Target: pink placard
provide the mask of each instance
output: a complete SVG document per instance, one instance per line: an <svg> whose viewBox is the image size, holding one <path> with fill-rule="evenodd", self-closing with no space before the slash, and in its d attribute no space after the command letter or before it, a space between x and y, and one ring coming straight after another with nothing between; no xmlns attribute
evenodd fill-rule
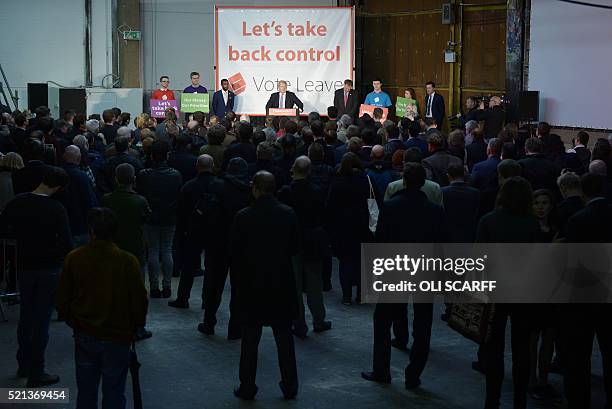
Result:
<svg viewBox="0 0 612 409"><path fill-rule="evenodd" d="M165 118L165 110L168 108L173 108L176 112L178 118L180 114L179 112L178 101L174 100L168 100L150 99L150 107L151 117L158 118Z"/></svg>

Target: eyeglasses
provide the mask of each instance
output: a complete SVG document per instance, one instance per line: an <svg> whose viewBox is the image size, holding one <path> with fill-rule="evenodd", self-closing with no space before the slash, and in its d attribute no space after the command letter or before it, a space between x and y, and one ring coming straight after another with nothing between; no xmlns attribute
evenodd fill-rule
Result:
<svg viewBox="0 0 612 409"><path fill-rule="evenodd" d="M168 80L163 80L160 82L164 83L168 83L170 81Z"/></svg>

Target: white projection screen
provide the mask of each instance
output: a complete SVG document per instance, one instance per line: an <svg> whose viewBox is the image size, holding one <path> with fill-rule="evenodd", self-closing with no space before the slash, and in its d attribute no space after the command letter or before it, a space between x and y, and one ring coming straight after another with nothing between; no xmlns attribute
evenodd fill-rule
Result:
<svg viewBox="0 0 612 409"><path fill-rule="evenodd" d="M612 39L612 10L569 3L556 0L531 0L531 11L528 89L540 91L540 119L556 126L578 127L602 129L612 129ZM583 0L588 3L612 6L612 0Z"/></svg>

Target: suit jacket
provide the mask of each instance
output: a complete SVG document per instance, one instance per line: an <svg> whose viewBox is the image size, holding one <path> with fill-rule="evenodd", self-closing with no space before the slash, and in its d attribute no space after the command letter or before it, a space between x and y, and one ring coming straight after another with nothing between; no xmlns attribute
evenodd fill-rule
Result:
<svg viewBox="0 0 612 409"><path fill-rule="evenodd" d="M481 218L477 229L476 242L483 243L533 243L541 241L541 231L538 221L535 216L531 215L526 216L516 215L502 208L498 208L487 214Z"/></svg>
<svg viewBox="0 0 612 409"><path fill-rule="evenodd" d="M557 207L557 215L560 229L559 233L559 237L563 238L566 237L566 231L568 222L571 217L579 211L584 208L584 204L580 196L572 196L563 200Z"/></svg>
<svg viewBox="0 0 612 409"><path fill-rule="evenodd" d="M297 317L298 305L294 274L292 267L292 257L297 253L299 240L298 221L295 212L272 196L259 197L251 206L238 211L234 219L230 235L230 258L232 271L236 272L238 278L237 293L239 317L242 323L248 325L290 325L293 319Z"/></svg>
<svg viewBox="0 0 612 409"><path fill-rule="evenodd" d="M427 179L432 180L437 183L442 187L447 186L449 182L447 174L447 170L450 165L456 164L461 166L464 162L455 156L454 156L443 150L439 150L421 161L426 173Z"/></svg>
<svg viewBox="0 0 612 409"><path fill-rule="evenodd" d="M501 160L499 157L493 156L485 160L474 165L471 175L471 184L476 188L482 191L485 190L495 190L498 185L497 167Z"/></svg>
<svg viewBox="0 0 612 409"><path fill-rule="evenodd" d="M445 106L444 99L441 95L436 92L434 96L431 108L432 116L436 121L439 128L442 128L443 123L445 116ZM427 102L429 98L429 95L426 95L425 100L425 109L424 116L426 117L428 112L427 109Z"/></svg>
<svg viewBox="0 0 612 409"><path fill-rule="evenodd" d="M450 182L450 185L442 188L443 199L447 230L448 242L467 243L471 243L475 240L476 228L479 214L480 196L480 192L476 189L469 186L466 182L460 181Z"/></svg>
<svg viewBox="0 0 612 409"><path fill-rule="evenodd" d="M472 171L473 167L478 163L487 160L487 144L481 139L479 140L475 140L470 144L466 146L467 160L467 165L469 170Z"/></svg>
<svg viewBox="0 0 612 409"><path fill-rule="evenodd" d="M285 101L285 108L293 108L295 104L302 112L303 110L303 104L301 100L292 92L286 90ZM266 110L270 108L278 108L279 102L279 92L274 92L276 93L272 93L266 105Z"/></svg>
<svg viewBox="0 0 612 409"><path fill-rule="evenodd" d="M480 121L484 121L485 131L485 136L487 140L492 138L496 138L499 133L502 129L504 124L505 118L505 112L501 106L495 106L495 107L483 110L479 110L476 115L476 120Z"/></svg>
<svg viewBox="0 0 612 409"><path fill-rule="evenodd" d="M234 102L235 94L231 91L228 90L228 97L227 104L225 104L222 93L222 90L218 90L213 94L212 103L212 110L214 114L220 118L224 118L226 113L230 111L233 111L234 107Z"/></svg>
<svg viewBox="0 0 612 409"><path fill-rule="evenodd" d="M584 208L570 217L567 226L567 241L574 243L605 243L612 242L612 208L604 198L598 198L588 203Z"/></svg>
<svg viewBox="0 0 612 409"><path fill-rule="evenodd" d="M337 108L338 112L338 118L345 114L347 114L352 117L356 117L358 113L359 107L359 100L357 91L353 89L350 90L348 97L346 106L344 103L344 88L340 88L334 92L334 100L333 105Z"/></svg>
<svg viewBox="0 0 612 409"><path fill-rule="evenodd" d="M560 173L559 167L553 162L548 159L542 154L532 154L518 161L522 168L522 176L530 182L533 190L542 189L548 189L558 196L559 193L556 181Z"/></svg>

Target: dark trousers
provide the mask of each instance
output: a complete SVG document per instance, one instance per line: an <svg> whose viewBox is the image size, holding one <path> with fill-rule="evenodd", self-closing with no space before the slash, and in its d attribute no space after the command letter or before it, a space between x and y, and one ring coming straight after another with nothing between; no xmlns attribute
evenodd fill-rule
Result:
<svg viewBox="0 0 612 409"><path fill-rule="evenodd" d="M357 285L357 296L360 296L361 284L359 275L360 271L360 254L355 255L348 254L339 256L339 274L343 297L348 298L352 298L352 287Z"/></svg>
<svg viewBox="0 0 612 409"><path fill-rule="evenodd" d="M530 368L530 334L533 327L529 313L530 305L514 304L497 304L489 335L484 348L486 367L486 394L485 409L498 409L500 405L500 397L504 374L504 364L505 330L508 317L511 321L512 373L514 390L514 409L526 409L526 396L528 387Z"/></svg>
<svg viewBox="0 0 612 409"><path fill-rule="evenodd" d="M194 281L194 275L201 267L201 254L203 250L203 244L194 238L187 238L182 243L182 247L181 251L182 263L181 271L177 293L177 299L188 302ZM202 298L204 298L204 288L202 291Z"/></svg>
<svg viewBox="0 0 612 409"><path fill-rule="evenodd" d="M332 273L332 250L327 235L325 235L324 241L321 246L322 250L322 270L321 275L323 284L331 283Z"/></svg>
<svg viewBox="0 0 612 409"><path fill-rule="evenodd" d="M130 344L110 341L104 341L83 333L75 332L75 351L76 377L78 390L77 401L77 409L97 409L99 384L102 380L102 409L121 409L126 407L125 388L130 359Z"/></svg>
<svg viewBox="0 0 612 409"><path fill-rule="evenodd" d="M392 324L395 320L401 319L402 315L406 313L407 304L402 303L398 304L377 304L374 313L374 336L373 359L373 371L378 375L382 377L390 377L391 345L391 340L390 331ZM411 383L416 382L420 377L425 367L429 353L431 336L431 330L433 318L433 303L414 303L413 339L414 339L410 354L410 362L405 371L406 380Z"/></svg>
<svg viewBox="0 0 612 409"><path fill-rule="evenodd" d="M409 341L408 320L408 306L409 305L405 304L406 307L396 313L393 320L392 325L393 334L396 339L399 343L403 345L407 345Z"/></svg>
<svg viewBox="0 0 612 409"><path fill-rule="evenodd" d="M205 262L206 270L204 278L204 323L214 326L217 322L216 315L221 303L226 280L228 275L229 261L223 249L222 248L206 249ZM240 326L237 320L237 300L236 294L237 282L236 284L237 275L229 270L231 291L229 307L230 311L230 317L228 327L228 335L240 335Z"/></svg>
<svg viewBox="0 0 612 409"><path fill-rule="evenodd" d="M299 252L292 260L296 284L298 304L298 311L299 315L294 322L294 327L296 331L303 332L307 332L308 328L305 317L305 311L303 299L303 293L306 293L307 303L313 319L313 327L322 326L325 320L326 312L323 298L321 272L321 259L312 260L305 258L303 252Z"/></svg>
<svg viewBox="0 0 612 409"><path fill-rule="evenodd" d="M20 306L20 316L17 330L18 342L17 360L20 368L26 370L31 378L39 377L44 373L45 361L45 351L49 337L49 329L52 312L54 308L58 280L59 268L51 268L43 270L19 270L18 275L18 282L21 299Z"/></svg>
<svg viewBox="0 0 612 409"><path fill-rule="evenodd" d="M612 409L612 328L609 323L612 312L612 304L590 304L578 305L566 305L561 320L564 324L562 328L563 350L562 357L564 365L564 385L569 409L591 408L591 359L593 343L596 335L602 358L604 388L606 395L606 409Z"/></svg>
<svg viewBox="0 0 612 409"><path fill-rule="evenodd" d="M258 348L262 333L262 325L251 324L242 327L242 336L239 375L241 387L246 393L254 393L257 389L256 382L256 378L258 355ZM290 323L286 325L278 326L272 326L272 329L277 347L278 359L281 375L282 388L286 390L297 390L298 382L293 336L291 332Z"/></svg>

